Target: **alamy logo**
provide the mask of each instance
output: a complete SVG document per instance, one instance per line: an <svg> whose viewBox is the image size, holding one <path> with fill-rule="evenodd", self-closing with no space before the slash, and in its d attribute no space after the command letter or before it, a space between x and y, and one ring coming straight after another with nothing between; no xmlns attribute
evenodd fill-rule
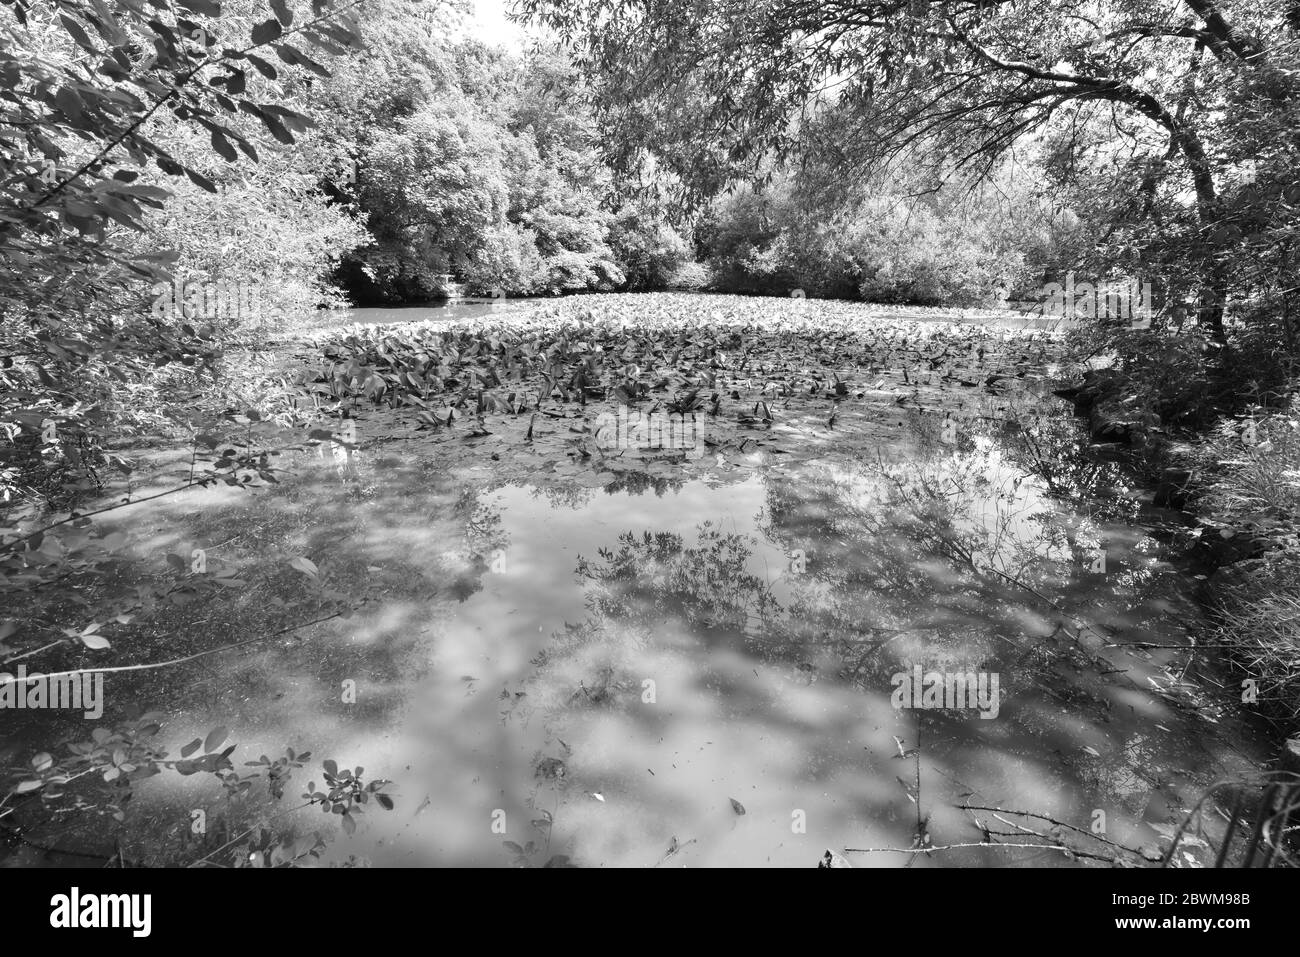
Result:
<svg viewBox="0 0 1300 957"><path fill-rule="evenodd" d="M920 665L916 665L911 672L898 672L891 677L891 684L894 688L890 703L897 709L924 709L945 710L978 709L983 720L997 718L1000 708L999 674L982 672L923 672Z"/></svg>
<svg viewBox="0 0 1300 957"><path fill-rule="evenodd" d="M130 928L134 937L148 937L151 931L151 894L83 894L74 886L69 894L54 895L51 899L50 925L55 928Z"/></svg>
<svg viewBox="0 0 1300 957"><path fill-rule="evenodd" d="M103 672L93 672L47 676L40 673L27 674L25 665L18 665L16 676L8 673L0 673L0 709L63 709L82 710L85 718L95 720L103 715Z"/></svg>
<svg viewBox="0 0 1300 957"><path fill-rule="evenodd" d="M150 311L154 317L169 319L242 319L277 316L280 310L267 295L265 286L257 282L225 279L213 282L177 279L172 284L158 283L151 289L155 297Z"/></svg>
<svg viewBox="0 0 1300 957"><path fill-rule="evenodd" d="M693 450L697 448L697 425L695 412L666 414L659 412L646 413L620 406L616 415L605 411L595 419L595 439L600 448L661 449Z"/></svg>
<svg viewBox="0 0 1300 957"><path fill-rule="evenodd" d="M1120 319L1133 321L1134 326L1143 325L1153 316L1151 283L1133 279L1112 283L1075 282L1075 274L1071 271L1066 274L1065 283L1049 283L1042 288L1042 311L1044 315L1068 318Z"/></svg>

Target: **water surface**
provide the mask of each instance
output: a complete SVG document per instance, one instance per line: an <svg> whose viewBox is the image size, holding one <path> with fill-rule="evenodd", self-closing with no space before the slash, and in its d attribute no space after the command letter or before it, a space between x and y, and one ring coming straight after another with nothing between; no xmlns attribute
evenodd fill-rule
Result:
<svg viewBox="0 0 1300 957"><path fill-rule="evenodd" d="M1182 645L1198 619L1187 578L1169 562L1162 528L1183 518L1147 508L1116 465L1094 454L1061 408L1049 419L972 429L955 445L937 440L933 423L912 420L870 454L826 448L813 460L758 452L706 459L648 455L615 470L549 460L522 474L481 456L470 466L425 435L355 450L324 446L291 454L282 485L255 493L221 487L133 506L117 514L145 570L163 553L203 544L216 569L238 569L248 588L165 612L153 628L169 655L236 640L304 619L317 586L286 566L293 555L312 556L325 587L363 605L353 617L165 671L108 677L110 722L135 706L166 712L173 747L222 724L248 760L292 746L395 781L396 811L373 811L351 838L311 811L281 813L309 777L304 770L282 803L252 800L230 808L210 779L164 775L143 783L122 844L142 860L156 859L200 807L232 829L276 812L275 826L328 831L330 860L390 865L502 865L568 860L582 866L813 865L827 848L911 848L920 836L942 846L980 841L971 805L1036 812L1086 831L1103 811L1108 840L1151 848L1211 781L1251 764L1259 748L1227 708L1215 675L1177 650L1123 647L1131 642ZM893 675L925 669L998 675L999 713L894 708ZM924 857L888 852L849 855L858 866L1071 864L1046 849L958 848ZM59 847L96 847L93 828L59 834ZM50 725L26 727L47 740Z"/></svg>

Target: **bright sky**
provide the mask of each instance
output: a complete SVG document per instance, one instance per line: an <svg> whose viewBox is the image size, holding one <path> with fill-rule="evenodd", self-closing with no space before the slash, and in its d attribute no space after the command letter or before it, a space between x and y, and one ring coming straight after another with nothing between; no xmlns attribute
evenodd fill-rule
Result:
<svg viewBox="0 0 1300 957"><path fill-rule="evenodd" d="M470 34L485 43L491 45L500 45L512 50L522 50L527 41L527 34L516 25L507 21L505 16L510 0L472 0L473 16L467 27Z"/></svg>

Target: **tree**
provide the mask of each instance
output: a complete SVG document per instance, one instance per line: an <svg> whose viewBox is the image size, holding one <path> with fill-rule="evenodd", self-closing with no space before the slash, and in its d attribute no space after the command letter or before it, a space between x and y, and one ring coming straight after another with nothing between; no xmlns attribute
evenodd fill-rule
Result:
<svg viewBox="0 0 1300 957"><path fill-rule="evenodd" d="M256 148L229 120L241 113L256 117L279 142L289 143L312 122L301 113L258 99L249 77L252 71L274 80L279 70L263 57L273 51L282 61L327 76L328 71L290 41L300 40L333 54L360 45L353 8L365 0L354 0L335 9L325 0L312 0L312 13L297 23L285 0L273 0L274 16L253 25L249 37L239 36L246 24L219 20L222 5L214 0L152 0L148 8L134 0L117 0L112 4L57 0L36 10L25 0L5 0L9 13L0 25L3 120L0 141L6 165L0 195L0 309L36 309L50 302L55 277L71 278L88 267L122 267L138 276L159 277L158 258L126 263L101 241L110 223L143 232L145 208L161 209L168 191L136 183L144 167L153 164L169 176L184 177L211 193L217 186L202 172L179 161L154 135L148 123L161 112L208 131L212 149L233 164L241 153L256 162ZM58 292L63 296L88 291L75 284Z"/></svg>
<svg viewBox="0 0 1300 957"><path fill-rule="evenodd" d="M1175 212L1189 195L1195 211L1195 246L1186 253L1198 285L1200 322L1221 342L1227 338L1222 318L1241 232L1226 227L1223 191L1265 128L1282 139L1281 150L1295 154L1296 126L1257 124L1252 136L1238 137L1222 117L1244 95L1266 117L1288 116L1295 91L1295 25L1262 0L1190 0L1172 12L1144 0L1107 0L1084 9L1064 0L1027 4L965 0L870 0L863 2L708 0L687 4L645 0L524 0L523 11L571 44L588 74L599 80L598 102L616 135L615 158L625 163L646 147L655 150L700 200L727 179L754 173L766 155L800 156L825 145L826 126L806 121L833 112L834 148L861 168L890 163L923 147L957 170L993 171L1008 152L1032 136L1063 132L1064 159L1100 153L1108 157L1113 181L1126 201L1122 213L1151 225L1158 205Z"/></svg>
<svg viewBox="0 0 1300 957"><path fill-rule="evenodd" d="M693 258L689 243L676 230L661 210L636 202L627 205L616 214L610 234L610 246L624 273L628 289L638 290L663 289L681 266Z"/></svg>
<svg viewBox="0 0 1300 957"><path fill-rule="evenodd" d="M604 207L611 178L599 155L594 121L578 93L573 68L553 52L539 49L521 58L471 41L453 42L438 34L426 34L402 3L381 6L380 30L391 40L390 46L370 52L324 86L322 97L330 105L327 138L358 159L356 188L341 191L340 199L355 200L375 240L348 257L340 273L342 282L361 300L408 301L432 298L442 293L441 275L452 273L480 295L498 290L513 295L549 294L621 283L622 274L607 243L610 215Z"/></svg>
<svg viewBox="0 0 1300 957"><path fill-rule="evenodd" d="M0 429L8 441L0 453L0 480L6 494L25 468L56 457L78 466L71 477L58 468L63 492L74 495L93 485L92 455L113 424L126 384L138 385L160 368L199 368L217 357L213 333L179 315L158 315L149 306L150 285L169 282L183 250L164 248L149 229L179 238L187 226L165 226L168 205L177 188L213 195L241 161L256 164L264 140L291 145L312 126L311 117L283 102L328 70L314 58L361 46L355 9L363 0L335 4L314 0L296 12L283 0L273 0L267 10L256 0L237 0L224 6L214 0L61 0L35 5L25 0L7 0L0 12L0 315Z"/></svg>

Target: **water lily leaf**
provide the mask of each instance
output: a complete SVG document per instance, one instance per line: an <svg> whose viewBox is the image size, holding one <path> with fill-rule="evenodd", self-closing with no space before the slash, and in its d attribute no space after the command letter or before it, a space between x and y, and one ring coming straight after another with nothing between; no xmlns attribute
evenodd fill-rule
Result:
<svg viewBox="0 0 1300 957"><path fill-rule="evenodd" d="M226 739L228 735L227 729L222 726L218 726L210 730L204 741L204 752L210 754L215 751Z"/></svg>

